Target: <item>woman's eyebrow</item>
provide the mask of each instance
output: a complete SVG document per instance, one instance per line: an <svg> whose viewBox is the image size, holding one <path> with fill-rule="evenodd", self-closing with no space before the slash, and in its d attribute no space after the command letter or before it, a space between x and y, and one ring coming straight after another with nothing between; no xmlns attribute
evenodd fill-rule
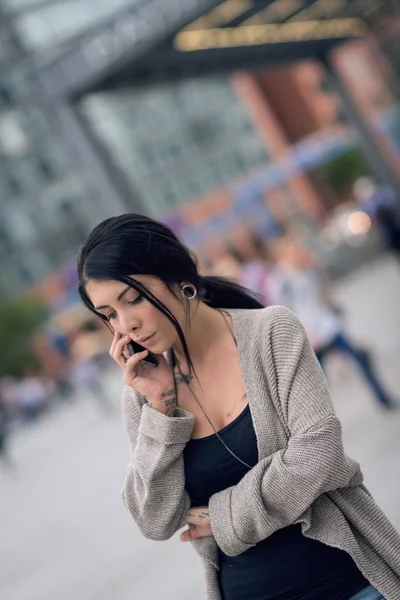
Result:
<svg viewBox="0 0 400 600"><path fill-rule="evenodd" d="M127 286L119 295L117 299L117 301L120 301L127 292L131 289L133 289L129 286ZM103 306L93 307L97 310L100 310L106 308L112 308L108 305L101 305Z"/></svg>

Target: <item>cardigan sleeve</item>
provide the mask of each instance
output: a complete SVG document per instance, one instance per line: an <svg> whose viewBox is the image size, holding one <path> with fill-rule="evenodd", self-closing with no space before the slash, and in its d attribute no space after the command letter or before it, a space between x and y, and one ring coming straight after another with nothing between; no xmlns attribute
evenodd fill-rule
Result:
<svg viewBox="0 0 400 600"><path fill-rule="evenodd" d="M131 457L122 493L125 505L144 536L153 540L167 540L180 528L183 519L190 506L190 499L185 489L183 450L191 435L194 424L194 416L182 409L176 409L174 417L169 417L142 403L138 394L126 385L123 394L123 408L125 421L131 448Z"/></svg>
<svg viewBox="0 0 400 600"><path fill-rule="evenodd" d="M283 307L273 307L260 326L262 338L260 347L262 369L256 366L254 376L264 382L265 388L273 398L274 405L287 429L288 442L286 447L261 460L238 484L212 496L209 503L211 527L218 545L226 555L237 556L280 529L294 523L322 493L346 486L359 471L359 465L344 455L340 423L335 415L326 381L303 327L291 311Z"/></svg>

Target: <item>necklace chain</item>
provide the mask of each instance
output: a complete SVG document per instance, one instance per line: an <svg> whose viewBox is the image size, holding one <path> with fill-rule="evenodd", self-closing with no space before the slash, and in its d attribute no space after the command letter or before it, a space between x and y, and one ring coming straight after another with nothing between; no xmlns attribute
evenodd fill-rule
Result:
<svg viewBox="0 0 400 600"><path fill-rule="evenodd" d="M206 412L201 403L192 389L189 382L189 377L183 374L179 365L175 359L174 361L177 367L180 375L186 386L201 410L207 421L213 430L216 436L220 442L231 455L239 462L250 470L253 468L241 459L232 451L219 434ZM234 334L230 325L223 311L219 311L223 318L231 334L237 347L237 343Z"/></svg>

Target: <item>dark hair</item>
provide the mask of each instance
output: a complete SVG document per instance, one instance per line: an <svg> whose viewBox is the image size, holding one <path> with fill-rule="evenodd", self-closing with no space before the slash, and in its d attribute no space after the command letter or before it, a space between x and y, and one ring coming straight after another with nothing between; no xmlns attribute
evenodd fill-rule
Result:
<svg viewBox="0 0 400 600"><path fill-rule="evenodd" d="M184 283L193 284L198 291L199 298L213 308L263 308L262 304L252 292L222 277L203 277L198 273L195 255L179 241L175 234L166 225L145 216L130 213L105 220L95 227L80 250L77 262L80 295L86 307L107 323L106 317L96 311L86 292L86 285L89 280L118 280L134 288L165 315L175 327L183 347L184 353L190 369L193 367L183 332L177 320L164 304L131 275L149 275L157 277L165 283L172 293L175 293L173 286Z"/></svg>

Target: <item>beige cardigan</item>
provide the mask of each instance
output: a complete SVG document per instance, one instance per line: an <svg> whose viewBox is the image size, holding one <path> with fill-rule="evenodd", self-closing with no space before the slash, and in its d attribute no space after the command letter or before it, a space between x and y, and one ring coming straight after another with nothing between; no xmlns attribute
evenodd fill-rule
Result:
<svg viewBox="0 0 400 600"><path fill-rule="evenodd" d="M279 529L294 523L301 523L303 535L348 552L366 578L389 600L400 600L400 537L362 484L363 477L358 464L344 454L340 423L334 412L326 381L302 326L294 314L284 307L276 306L257 310L229 310L233 319L241 364L258 444L259 462L237 485L212 496L209 505L213 536L192 542L205 563L207 600L221 600L217 580L218 558L217 545L229 556L239 555ZM176 532L190 505L190 499L185 489L183 451L192 433L195 418L189 413L178 408L174 417L168 417L142 403L138 394L126 387L123 394L126 423L132 450L132 456L123 491L124 502L143 535L154 540L166 540Z"/></svg>

